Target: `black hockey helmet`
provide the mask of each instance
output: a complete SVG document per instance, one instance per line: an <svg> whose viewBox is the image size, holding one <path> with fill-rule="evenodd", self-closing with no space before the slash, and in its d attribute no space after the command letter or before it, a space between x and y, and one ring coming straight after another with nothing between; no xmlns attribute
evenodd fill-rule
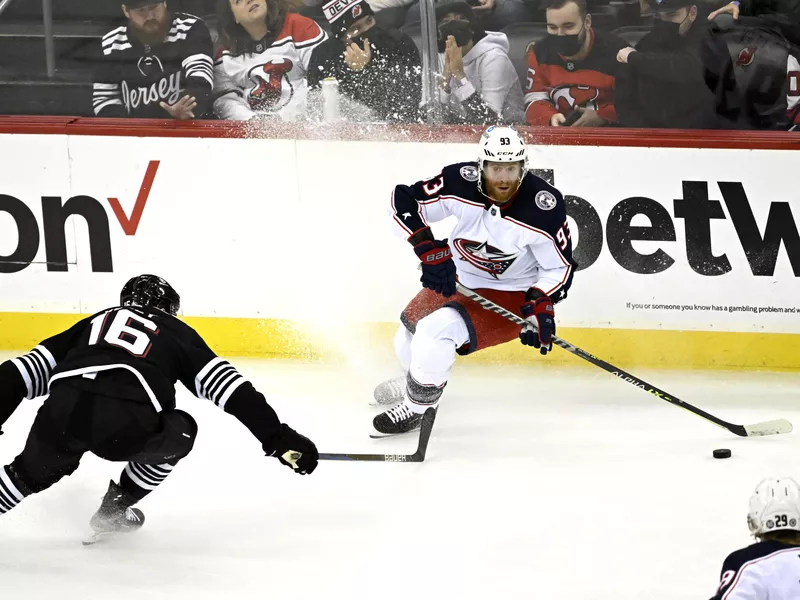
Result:
<svg viewBox="0 0 800 600"><path fill-rule="evenodd" d="M122 306L136 306L154 308L175 316L180 311L180 296L166 280L154 275L143 274L132 278L123 286L120 296L120 302Z"/></svg>

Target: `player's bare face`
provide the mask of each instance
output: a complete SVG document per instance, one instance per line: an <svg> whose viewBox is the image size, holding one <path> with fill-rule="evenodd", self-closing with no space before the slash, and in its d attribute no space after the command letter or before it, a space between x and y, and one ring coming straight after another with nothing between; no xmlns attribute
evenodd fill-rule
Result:
<svg viewBox="0 0 800 600"><path fill-rule="evenodd" d="M521 171L522 167L519 162L511 163L487 162L484 169L484 179L486 186L487 196L496 203L502 204L508 201L516 192L520 184Z"/></svg>
<svg viewBox="0 0 800 600"><path fill-rule="evenodd" d="M258 22L263 23L267 15L267 7L266 0L228 0L234 17L235 22L241 25L246 29L249 24Z"/></svg>
<svg viewBox="0 0 800 600"><path fill-rule="evenodd" d="M168 24L168 18L169 14L166 2L159 2L137 8L128 9L123 6L126 15L135 31L136 30L140 37L149 41L159 41L165 37Z"/></svg>

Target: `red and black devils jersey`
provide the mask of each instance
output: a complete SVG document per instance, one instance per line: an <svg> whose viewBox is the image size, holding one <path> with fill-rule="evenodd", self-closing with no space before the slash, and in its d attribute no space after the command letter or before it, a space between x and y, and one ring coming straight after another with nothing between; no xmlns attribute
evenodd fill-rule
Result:
<svg viewBox="0 0 800 600"><path fill-rule="evenodd" d="M614 95L615 79L618 68L616 57L619 50L630 45L615 35L588 29L591 38L588 56L580 62L565 60L554 48L549 35L528 48L528 70L525 91L526 119L532 125L548 126L552 116L560 112L566 116L574 107L579 106L596 110L600 116L612 123L616 121L616 113L614 107Z"/></svg>
<svg viewBox="0 0 800 600"><path fill-rule="evenodd" d="M178 380L198 398L209 400L244 423L263 444L277 433L280 423L277 416L264 397L232 365L215 354L192 328L175 317L154 309L127 306L110 308L80 321L67 330L43 341L29 353L0 365L0 417L13 411L24 396L31 399L48 394L51 383L74 377L95 378L98 373L112 370L125 371L134 377L127 377L131 385L118 385L114 380L97 378L98 393L112 397L151 403L156 411L175 409L175 385Z"/></svg>

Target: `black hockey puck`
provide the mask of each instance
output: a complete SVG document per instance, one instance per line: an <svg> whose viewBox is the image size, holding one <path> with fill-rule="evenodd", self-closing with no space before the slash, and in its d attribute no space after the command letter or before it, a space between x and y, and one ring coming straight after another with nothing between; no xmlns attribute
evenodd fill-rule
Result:
<svg viewBox="0 0 800 600"><path fill-rule="evenodd" d="M732 454L730 449L715 449L713 452L713 457L717 459L721 459L730 458Z"/></svg>

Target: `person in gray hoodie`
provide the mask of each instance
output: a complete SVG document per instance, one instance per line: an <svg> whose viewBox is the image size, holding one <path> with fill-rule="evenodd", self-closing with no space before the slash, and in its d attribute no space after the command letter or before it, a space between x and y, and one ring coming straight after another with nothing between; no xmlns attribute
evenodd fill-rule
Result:
<svg viewBox="0 0 800 600"><path fill-rule="evenodd" d="M440 100L445 107L445 122L453 124L487 125L494 124L513 124L525 122L522 89L515 69L508 55L509 47L508 37L503 33L483 31L477 24L472 8L462 0L436 4L436 15L438 28L439 62L442 75Z"/></svg>

